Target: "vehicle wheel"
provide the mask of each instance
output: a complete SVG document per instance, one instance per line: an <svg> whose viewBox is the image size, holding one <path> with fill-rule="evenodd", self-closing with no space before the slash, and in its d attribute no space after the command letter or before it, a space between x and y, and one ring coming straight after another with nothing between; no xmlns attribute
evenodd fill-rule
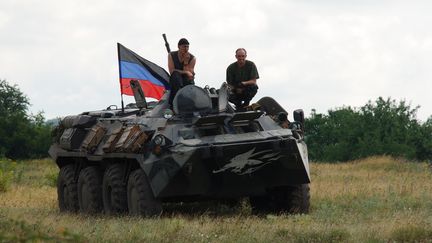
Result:
<svg viewBox="0 0 432 243"><path fill-rule="evenodd" d="M255 196L249 198L249 201L252 211L253 214L260 214L269 212L271 207L272 207L270 199L268 196Z"/></svg>
<svg viewBox="0 0 432 243"><path fill-rule="evenodd" d="M71 164L65 166L60 169L58 178L57 183L57 188L58 200L60 212L77 212L79 208L78 199L77 184L74 180L74 166Z"/></svg>
<svg viewBox="0 0 432 243"><path fill-rule="evenodd" d="M94 213L98 213L103 209L102 200L102 177L100 172L98 168L94 166L85 168L81 171L79 176L78 183L78 199L80 211L86 213L92 214Z"/></svg>
<svg viewBox="0 0 432 243"><path fill-rule="evenodd" d="M154 196L146 175L142 169L137 169L130 174L127 187L127 196L129 213L132 215L139 215L147 217L155 216L159 216L162 212L162 205Z"/></svg>
<svg viewBox="0 0 432 243"><path fill-rule="evenodd" d="M228 199L220 201L220 202L230 208L234 208L240 206L241 200L239 199Z"/></svg>
<svg viewBox="0 0 432 243"><path fill-rule="evenodd" d="M105 213L112 215L117 214L123 213L127 211L127 189L126 184L123 180L125 170L125 166L122 164L113 164L106 170L104 174L102 187L103 203Z"/></svg>
<svg viewBox="0 0 432 243"><path fill-rule="evenodd" d="M310 191L309 184L300 184L302 185L289 186L278 188L272 195L274 202L276 206L276 210L293 214L305 214L309 212L310 204Z"/></svg>

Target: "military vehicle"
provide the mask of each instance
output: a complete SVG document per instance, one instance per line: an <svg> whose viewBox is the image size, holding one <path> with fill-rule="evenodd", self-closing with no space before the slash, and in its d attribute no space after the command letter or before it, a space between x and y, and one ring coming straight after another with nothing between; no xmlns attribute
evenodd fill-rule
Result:
<svg viewBox="0 0 432 243"><path fill-rule="evenodd" d="M102 212L109 214L128 213L134 215L153 216L162 214L164 202L190 202L206 200L224 201L248 198L253 212L274 212L307 213L309 209L309 190L310 176L307 149L304 139L304 117L302 109L294 111L294 121L288 121L286 111L270 97L263 98L243 112L236 112L228 101L229 87L224 83L219 89L189 85L179 90L174 99L172 107L168 103L169 91L157 102L147 102L139 82L132 80L131 84L137 104L120 109L111 106L104 110L84 112L80 114L63 118L53 133L54 142L50 148L49 153L60 169L58 179L58 204L61 211L92 213Z"/></svg>

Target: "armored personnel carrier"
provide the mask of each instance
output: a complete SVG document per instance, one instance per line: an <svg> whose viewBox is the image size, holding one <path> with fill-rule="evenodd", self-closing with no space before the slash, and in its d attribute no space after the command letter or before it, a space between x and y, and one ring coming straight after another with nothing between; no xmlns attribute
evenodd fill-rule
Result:
<svg viewBox="0 0 432 243"><path fill-rule="evenodd" d="M211 200L235 200L248 197L254 212L274 212L307 213L309 209L309 188L310 178L307 148L304 142L304 117L302 109L294 111L294 121L288 121L286 111L270 97L263 98L243 112L236 112L228 101L228 86L224 83L218 90L189 85L179 90L174 99L172 108L168 103L169 91L157 102L147 103L138 81L131 81L136 102L135 106L126 106L124 110L111 107L104 110L87 112L63 118L53 133L54 142L50 148L49 153L60 169L58 180L58 204L61 211L92 213L102 212L109 214L128 213L134 215L153 216L162 214L164 202L177 202Z"/></svg>

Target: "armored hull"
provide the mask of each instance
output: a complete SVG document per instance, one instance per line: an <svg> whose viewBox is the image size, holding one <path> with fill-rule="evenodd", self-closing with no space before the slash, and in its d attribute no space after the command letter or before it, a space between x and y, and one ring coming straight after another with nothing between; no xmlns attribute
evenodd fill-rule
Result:
<svg viewBox="0 0 432 243"><path fill-rule="evenodd" d="M303 114L301 110L294 111L295 121L289 123L286 111L275 101L267 96L244 112L236 112L227 101L227 88L225 84L218 90L203 89L193 85L186 86L177 93L172 108L168 103L168 93L156 104L150 105L145 102L145 98L138 84L135 97L139 107L127 109L110 109L88 112L64 118L56 130L53 144L48 152L60 168L58 191L59 206L61 211L78 211L92 213L103 211L108 214L122 213L126 212L147 216L158 215L163 211L162 202L169 201L222 200L249 197L252 208L256 211L296 212L305 213L309 211L309 187L310 179L307 147L303 140Z"/></svg>

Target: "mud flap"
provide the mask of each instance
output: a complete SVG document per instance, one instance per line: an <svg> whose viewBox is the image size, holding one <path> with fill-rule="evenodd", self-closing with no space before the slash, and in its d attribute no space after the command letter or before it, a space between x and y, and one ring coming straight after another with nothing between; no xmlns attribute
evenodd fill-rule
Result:
<svg viewBox="0 0 432 243"><path fill-rule="evenodd" d="M298 151L303 163L305 170L306 170L309 181L310 181L310 173L309 164L308 155L307 146L303 141L295 143L297 144Z"/></svg>

